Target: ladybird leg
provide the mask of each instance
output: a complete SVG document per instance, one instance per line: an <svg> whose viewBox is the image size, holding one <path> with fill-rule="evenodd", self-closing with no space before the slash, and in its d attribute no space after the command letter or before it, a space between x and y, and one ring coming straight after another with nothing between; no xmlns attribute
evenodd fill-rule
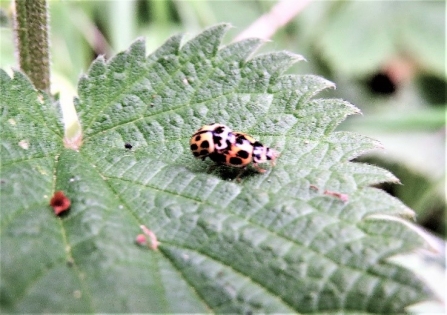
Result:
<svg viewBox="0 0 447 315"><path fill-rule="evenodd" d="M214 164L210 165L210 166L207 171L207 173L211 173L218 165L217 164Z"/></svg>
<svg viewBox="0 0 447 315"><path fill-rule="evenodd" d="M242 168L241 169L239 173L235 179L239 184L241 182L241 178L240 177L244 172L246 168L244 167Z"/></svg>
<svg viewBox="0 0 447 315"><path fill-rule="evenodd" d="M256 164L258 163L253 163L253 167L260 173L265 173L266 171L266 170L261 168Z"/></svg>
<svg viewBox="0 0 447 315"><path fill-rule="evenodd" d="M278 151L274 150L273 151L273 155L271 160L270 161L271 166L274 167L276 164L276 160L280 155L280 153Z"/></svg>

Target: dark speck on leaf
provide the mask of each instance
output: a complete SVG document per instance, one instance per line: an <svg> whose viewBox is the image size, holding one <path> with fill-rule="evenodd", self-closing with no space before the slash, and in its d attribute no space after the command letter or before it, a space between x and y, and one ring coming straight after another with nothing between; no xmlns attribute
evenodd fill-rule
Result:
<svg viewBox="0 0 447 315"><path fill-rule="evenodd" d="M130 149L128 150L132 149L133 146L129 143L125 143L125 145L124 145L126 149Z"/></svg>
<svg viewBox="0 0 447 315"><path fill-rule="evenodd" d="M71 257L67 259L66 263L68 267L73 267L74 263L73 257L72 259Z"/></svg>

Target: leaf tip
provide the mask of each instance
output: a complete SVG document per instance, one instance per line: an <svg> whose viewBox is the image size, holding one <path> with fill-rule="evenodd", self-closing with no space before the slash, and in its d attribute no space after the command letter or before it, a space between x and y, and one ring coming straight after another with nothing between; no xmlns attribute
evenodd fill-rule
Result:
<svg viewBox="0 0 447 315"><path fill-rule="evenodd" d="M273 40L266 38L260 38L252 37L255 38L259 40L260 40L261 44L265 44L268 43L273 42ZM240 41L248 39L249 38L242 38L240 39L236 40L239 41Z"/></svg>
<svg viewBox="0 0 447 315"><path fill-rule="evenodd" d="M390 177L389 182L393 184L402 185L402 183L399 178L398 179L395 175L391 174L391 179Z"/></svg>
<svg viewBox="0 0 447 315"><path fill-rule="evenodd" d="M379 220L393 221L404 225L410 229L414 232L420 237L424 240L426 246L425 248L434 253L443 253L443 245L439 243L437 238L422 228L422 227L407 220L405 218L415 218L415 212L409 208L404 208L407 210L401 214L404 218L387 214L372 214L364 218L366 219Z"/></svg>
<svg viewBox="0 0 447 315"><path fill-rule="evenodd" d="M373 139L373 143L376 148L379 149L384 150L385 148L384 146L380 141Z"/></svg>
<svg viewBox="0 0 447 315"><path fill-rule="evenodd" d="M211 26L210 29L218 28L222 28L226 30L233 29L237 28L232 24L229 22L224 22L219 24L218 24L214 26Z"/></svg>
<svg viewBox="0 0 447 315"><path fill-rule="evenodd" d="M295 62L304 61L308 62L307 61L306 59L303 55L291 53L292 60Z"/></svg>
<svg viewBox="0 0 447 315"><path fill-rule="evenodd" d="M336 84L334 82L327 80L327 87L328 89L332 89L336 90Z"/></svg>

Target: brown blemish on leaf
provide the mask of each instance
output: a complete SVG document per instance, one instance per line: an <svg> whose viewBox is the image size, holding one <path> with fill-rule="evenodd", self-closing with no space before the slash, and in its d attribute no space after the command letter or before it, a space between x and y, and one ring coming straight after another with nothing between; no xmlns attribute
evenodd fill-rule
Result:
<svg viewBox="0 0 447 315"><path fill-rule="evenodd" d="M143 225L139 225L142 230L144 234L141 234L137 235L136 240L135 240L137 244L144 246L148 246L149 248L153 250L157 250L159 243L157 239L155 234L145 226Z"/></svg>
<svg viewBox="0 0 447 315"><path fill-rule="evenodd" d="M344 202L347 202L349 200L349 196L346 194L341 193L333 191L327 190L325 190L324 193L325 195L329 195L337 198Z"/></svg>
<svg viewBox="0 0 447 315"><path fill-rule="evenodd" d="M69 200L62 191L56 191L50 201L50 205L53 209L55 214L58 215L63 212L69 209L69 208L71 204L70 198Z"/></svg>

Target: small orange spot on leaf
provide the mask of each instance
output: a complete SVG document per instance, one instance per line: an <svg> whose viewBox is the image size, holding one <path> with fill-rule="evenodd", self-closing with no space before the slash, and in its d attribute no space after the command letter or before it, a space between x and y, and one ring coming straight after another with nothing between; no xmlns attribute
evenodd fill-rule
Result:
<svg viewBox="0 0 447 315"><path fill-rule="evenodd" d="M157 250L159 243L157 239L155 234L145 226L141 225L140 227L142 230L144 234L141 234L137 235L136 240L135 240L137 244L144 246L148 246L149 248L153 250Z"/></svg>
<svg viewBox="0 0 447 315"><path fill-rule="evenodd" d="M63 212L69 209L71 203L70 199L66 197L64 193L61 191L56 191L50 201L50 205L53 209L55 214L58 215Z"/></svg>
<svg viewBox="0 0 447 315"><path fill-rule="evenodd" d="M349 196L346 194L341 193L333 191L327 190L325 190L324 193L325 195L329 195L337 198L344 202L347 202L349 200Z"/></svg>
<svg viewBox="0 0 447 315"><path fill-rule="evenodd" d="M147 242L146 237L144 234L138 234L135 241L140 245L145 246Z"/></svg>

